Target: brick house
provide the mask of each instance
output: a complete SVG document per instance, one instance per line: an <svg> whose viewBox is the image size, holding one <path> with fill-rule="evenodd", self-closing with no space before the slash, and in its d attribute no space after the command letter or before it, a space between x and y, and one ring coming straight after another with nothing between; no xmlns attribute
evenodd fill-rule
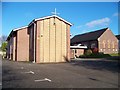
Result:
<svg viewBox="0 0 120 90"><path fill-rule="evenodd" d="M87 46L88 49L92 49L93 50L95 48L99 49L98 50L98 52L102 52L106 54L114 53L118 53L118 39L117 39L109 28L104 28L100 30L98 30L91 32L86 33L77 35L72 38L71 41L71 45L81 44Z"/></svg>
<svg viewBox="0 0 120 90"><path fill-rule="evenodd" d="M18 61L33 61L37 63L41 63L58 62L65 62L66 60L70 60L70 26L73 25L62 18L56 15L51 15L53 16L47 16L42 18L34 19L29 25L24 28L25 27L16 30L12 30L12 31L9 36L7 40L8 41L8 45L7 54L8 58Z"/></svg>

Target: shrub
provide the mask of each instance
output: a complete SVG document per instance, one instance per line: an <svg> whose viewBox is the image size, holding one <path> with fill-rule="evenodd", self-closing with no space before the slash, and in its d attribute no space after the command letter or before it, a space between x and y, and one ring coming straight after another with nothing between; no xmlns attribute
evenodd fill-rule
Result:
<svg viewBox="0 0 120 90"><path fill-rule="evenodd" d="M93 50L93 53L98 53L98 48L95 47Z"/></svg>
<svg viewBox="0 0 120 90"><path fill-rule="evenodd" d="M92 54L92 50L91 49L87 49L89 50L86 50L85 55L91 55Z"/></svg>

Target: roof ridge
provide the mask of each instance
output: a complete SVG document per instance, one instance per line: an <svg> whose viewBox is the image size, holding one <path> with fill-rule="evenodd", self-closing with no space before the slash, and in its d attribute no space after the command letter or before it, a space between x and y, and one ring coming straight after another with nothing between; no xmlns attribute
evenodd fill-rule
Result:
<svg viewBox="0 0 120 90"><path fill-rule="evenodd" d="M57 15L49 15L51 16L46 16L38 18L36 18L30 22L28 26L29 26L36 21L49 18L54 17L58 18L63 21L72 26L73 24L69 22L63 18Z"/></svg>
<svg viewBox="0 0 120 90"><path fill-rule="evenodd" d="M108 28L109 27L105 28L93 31L87 32L82 34L74 35L77 36L87 34L96 32L104 30L106 31Z"/></svg>

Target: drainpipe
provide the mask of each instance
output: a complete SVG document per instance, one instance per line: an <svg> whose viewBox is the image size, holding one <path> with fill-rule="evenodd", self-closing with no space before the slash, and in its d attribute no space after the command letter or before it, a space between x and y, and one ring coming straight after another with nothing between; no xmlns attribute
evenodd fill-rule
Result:
<svg viewBox="0 0 120 90"><path fill-rule="evenodd" d="M36 61L36 37L35 39L36 35L36 25L34 21L34 59L33 63L37 62Z"/></svg>

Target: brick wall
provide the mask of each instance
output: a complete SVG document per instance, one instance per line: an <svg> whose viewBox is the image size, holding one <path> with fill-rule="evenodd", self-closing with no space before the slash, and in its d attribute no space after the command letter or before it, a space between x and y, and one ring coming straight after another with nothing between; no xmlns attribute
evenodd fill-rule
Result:
<svg viewBox="0 0 120 90"><path fill-rule="evenodd" d="M99 45L99 52L103 52L107 54L113 53L117 53L118 51L118 40L111 31L112 30L107 29L109 30L107 30L102 34L98 40L99 41L98 45L99 43L98 47ZM104 48L103 41L105 43L105 47ZM114 44L114 45L113 46L113 44Z"/></svg>
<svg viewBox="0 0 120 90"><path fill-rule="evenodd" d="M17 31L17 61L29 61L29 36L27 32L28 29L27 28L23 28L23 29Z"/></svg>

